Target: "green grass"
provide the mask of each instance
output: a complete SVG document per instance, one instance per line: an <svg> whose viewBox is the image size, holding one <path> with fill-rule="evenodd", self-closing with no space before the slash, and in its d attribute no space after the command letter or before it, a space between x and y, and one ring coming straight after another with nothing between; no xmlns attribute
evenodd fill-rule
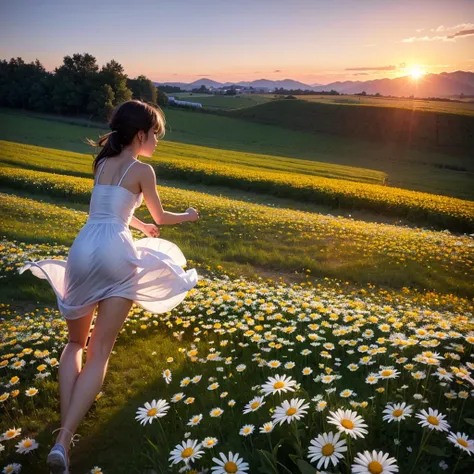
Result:
<svg viewBox="0 0 474 474"><path fill-rule="evenodd" d="M248 107L267 102L273 99L255 94L240 94L233 96L199 94L186 92L184 93L169 94L180 100L201 103L205 108L230 110Z"/></svg>
<svg viewBox="0 0 474 474"><path fill-rule="evenodd" d="M166 114L169 129L165 139L157 148L156 157L160 161L165 145L179 155L193 160L197 153L201 160L249 164L256 163L260 167L299 171L307 173L312 169L323 176L374 181L379 181L387 174L387 185L466 199L474 199L473 181L474 171L474 162L467 157L453 157L439 153L430 153L417 150L400 150L393 146L377 144L320 134L316 135L284 129L279 127L252 123L220 116L167 109ZM0 140L89 154L92 161L92 149L83 142L85 137L95 138L106 129L91 128L65 123L64 120L84 124L85 121L63 118L61 122L53 116L41 116L2 110L0 112ZM467 169L463 172L441 167L447 165Z"/></svg>
<svg viewBox="0 0 474 474"><path fill-rule="evenodd" d="M157 176L205 184L230 186L236 188L287 197L314 204L324 205L333 208L361 209L385 215L401 217L413 222L419 222L460 232L471 232L474 220L474 209L471 202L366 183L352 182L346 179L331 179L321 176L307 176L311 173L284 172L273 169L265 169L264 165L256 166L262 162L250 160L246 163L234 163L230 169L229 163L219 159L220 157L204 153L201 149L190 151L189 146L184 150L166 142L162 145L159 161L154 157L148 161L155 167ZM86 176L90 174L84 169L89 158L74 154L70 155L65 152L0 141L0 161L39 170L56 171L62 173L73 173L80 176Z"/></svg>
<svg viewBox="0 0 474 474"><path fill-rule="evenodd" d="M217 268L218 264L235 274L255 275L261 272L275 277L286 273L303 272L308 268L312 274L360 283L372 282L397 288L405 286L451 291L461 294L472 294L474 261L469 245L471 239L432 231L359 221L286 209L281 209L174 188L158 187L165 209L179 213L188 207L197 207L202 217L198 222L161 227L161 237L176 243L191 260ZM24 170L12 170L2 176L2 187L10 187L9 194L3 194L0 211L4 217L2 226L3 234L10 239L29 242L48 242L69 245L87 218L86 212L92 186L92 180ZM148 222L152 221L145 204L135 212L138 217ZM75 207L79 202L81 213L74 213L69 207ZM29 193L29 199L17 195L25 192ZM51 203L39 202L45 196Z"/></svg>
<svg viewBox="0 0 474 474"><path fill-rule="evenodd" d="M465 101L453 102L434 101L423 99L396 98L349 95L331 96L314 94L316 95L308 95L296 96L298 100L338 105L359 106L389 107L400 108L417 111L425 111L439 113L447 113L459 115L474 115L474 101L472 98L470 103ZM274 98L273 94L267 94L263 97Z"/></svg>

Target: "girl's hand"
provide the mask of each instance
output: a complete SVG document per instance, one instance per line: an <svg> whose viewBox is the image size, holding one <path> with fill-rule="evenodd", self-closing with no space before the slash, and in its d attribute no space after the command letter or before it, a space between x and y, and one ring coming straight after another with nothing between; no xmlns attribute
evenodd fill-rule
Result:
<svg viewBox="0 0 474 474"><path fill-rule="evenodd" d="M189 218L190 216L189 221L197 221L200 217L199 212L193 208L189 208L185 211Z"/></svg>
<svg viewBox="0 0 474 474"><path fill-rule="evenodd" d="M149 237L155 238L159 236L160 235L160 231L158 227L156 225L152 224L145 224L143 227L142 232Z"/></svg>

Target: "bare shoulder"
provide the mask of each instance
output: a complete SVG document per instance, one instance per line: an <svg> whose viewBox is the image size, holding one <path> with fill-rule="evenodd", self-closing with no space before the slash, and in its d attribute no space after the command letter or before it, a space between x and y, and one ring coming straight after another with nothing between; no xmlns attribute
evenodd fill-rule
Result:
<svg viewBox="0 0 474 474"><path fill-rule="evenodd" d="M146 163L139 162L137 168L139 180L142 186L148 184L156 185L156 177L154 168L150 165Z"/></svg>

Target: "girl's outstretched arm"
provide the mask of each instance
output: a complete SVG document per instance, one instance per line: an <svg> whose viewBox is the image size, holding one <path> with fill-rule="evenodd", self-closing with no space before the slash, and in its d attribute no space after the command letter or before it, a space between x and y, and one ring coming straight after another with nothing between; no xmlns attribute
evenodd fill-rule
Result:
<svg viewBox="0 0 474 474"><path fill-rule="evenodd" d="M131 219L129 225L143 232L145 223L141 221L137 218L134 216L133 215Z"/></svg>

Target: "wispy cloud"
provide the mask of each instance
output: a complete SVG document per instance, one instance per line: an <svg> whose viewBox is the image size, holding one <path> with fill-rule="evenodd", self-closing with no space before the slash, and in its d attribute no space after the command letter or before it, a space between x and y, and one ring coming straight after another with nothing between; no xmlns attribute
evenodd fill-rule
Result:
<svg viewBox="0 0 474 474"><path fill-rule="evenodd" d="M448 36L448 39L451 39L462 36L470 36L474 35L474 29L469 29L471 30L465 30L458 32L453 35Z"/></svg>
<svg viewBox="0 0 474 474"><path fill-rule="evenodd" d="M398 68L397 67L393 65L388 65L390 66L369 67L365 67L347 68L344 70L349 71L388 71L395 70Z"/></svg>
<svg viewBox="0 0 474 474"><path fill-rule="evenodd" d="M454 42L457 38L462 37L474 36L474 23L464 23L454 26L447 27L443 25L441 25L436 28L431 29L431 31L438 33L438 35L432 36L424 35L426 36L414 36L401 40L401 42L406 43L422 42L441 41L449 41ZM443 35L439 35L440 32L445 34ZM418 32L422 30L416 30Z"/></svg>

